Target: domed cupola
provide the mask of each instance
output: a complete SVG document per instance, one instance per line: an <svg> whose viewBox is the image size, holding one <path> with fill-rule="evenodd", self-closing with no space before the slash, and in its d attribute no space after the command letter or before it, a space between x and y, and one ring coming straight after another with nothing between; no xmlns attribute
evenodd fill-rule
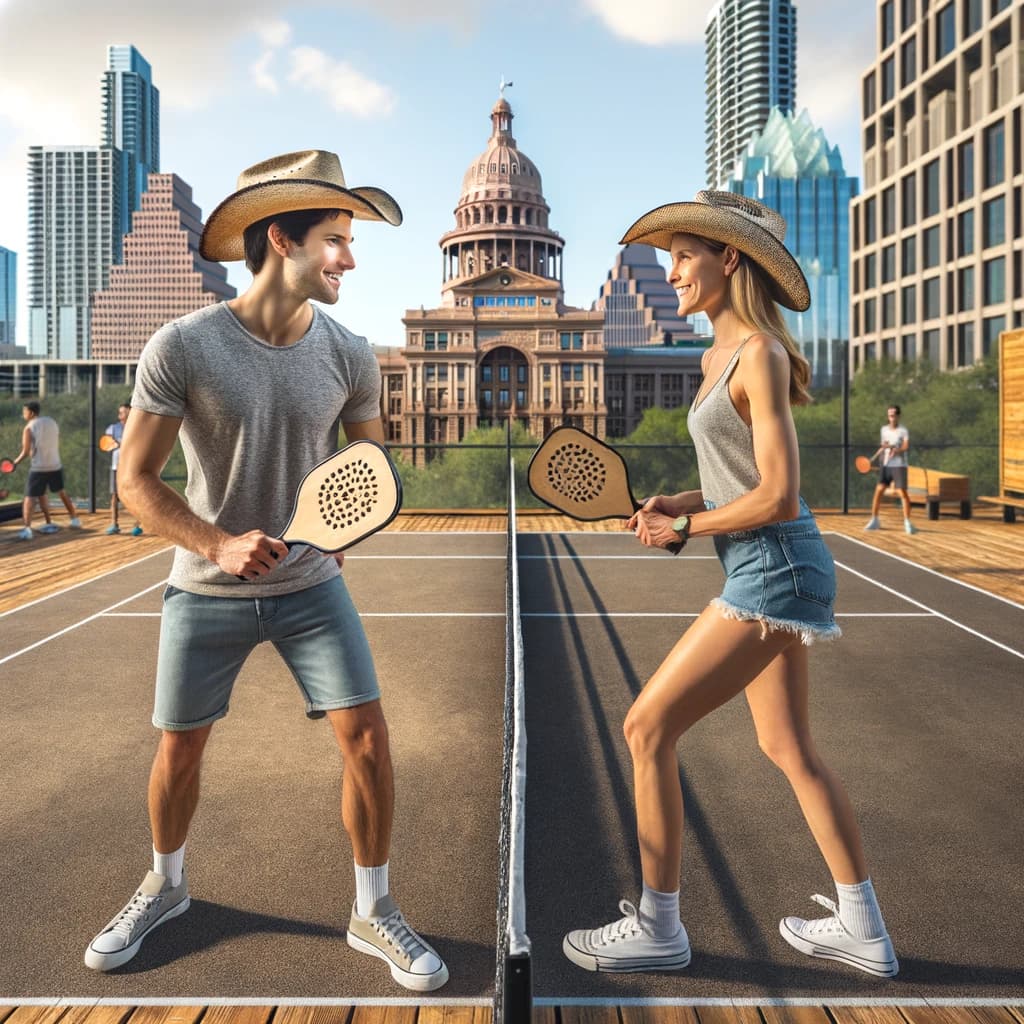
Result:
<svg viewBox="0 0 1024 1024"><path fill-rule="evenodd" d="M460 199L454 211L456 227L441 237L440 244L444 254L443 291L499 267L507 267L559 282L562 278L561 252L565 241L548 226L549 208L543 197L541 175L533 161L519 150L511 129L513 117L512 108L503 95L504 82L501 94L491 111L492 130L485 149L469 166L464 174Z"/></svg>

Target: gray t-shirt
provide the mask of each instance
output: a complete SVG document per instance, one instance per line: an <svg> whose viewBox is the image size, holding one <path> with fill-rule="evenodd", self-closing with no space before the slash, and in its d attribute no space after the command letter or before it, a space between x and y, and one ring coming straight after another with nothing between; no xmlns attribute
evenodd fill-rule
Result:
<svg viewBox="0 0 1024 1024"><path fill-rule="evenodd" d="M259 528L272 536L281 535L290 517L296 492L306 473L337 450L339 421L364 422L379 417L381 380L377 361L366 339L354 335L315 307L309 331L291 347L270 346L248 332L224 302L197 311L168 324L154 334L141 354L132 401L133 408L160 415L183 418L180 435L188 472L186 498L193 513L235 535ZM313 549L297 545L274 571L252 584L222 572L216 564L184 548L177 548L169 582L179 589L205 595L233 597L273 596L298 591L325 581L339 573L335 561Z"/></svg>

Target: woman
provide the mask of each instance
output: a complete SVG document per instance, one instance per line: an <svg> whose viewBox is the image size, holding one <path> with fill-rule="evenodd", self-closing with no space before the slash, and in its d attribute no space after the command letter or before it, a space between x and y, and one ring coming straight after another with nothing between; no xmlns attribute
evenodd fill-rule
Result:
<svg viewBox="0 0 1024 1024"><path fill-rule="evenodd" d="M808 644L840 635L833 614L836 571L811 513L799 494L799 456L790 405L808 402L809 368L788 332L775 302L802 312L811 304L806 279L782 242L787 225L779 215L754 200L729 193L701 191L693 202L664 205L642 216L627 232L621 243L646 243L670 252L669 280L678 295L680 316L705 311L713 326L714 342L703 359L704 381L687 419L697 454L702 490L650 498L627 524L646 546L663 547L697 536L711 536L726 574L725 589L694 622L648 682L627 715L624 730L633 763L643 888L639 910L623 900L624 917L601 928L570 932L562 944L567 957L586 969L608 971L672 970L686 966L691 958L687 933L680 920L679 889L683 812L676 743L685 731L710 712L745 690L761 749L784 772L835 882L839 903L815 896L833 915L810 920L787 916L779 928L788 943L808 955L838 960L880 977L893 977L899 968L869 877L855 817L845 791L814 748L808 725Z"/></svg>

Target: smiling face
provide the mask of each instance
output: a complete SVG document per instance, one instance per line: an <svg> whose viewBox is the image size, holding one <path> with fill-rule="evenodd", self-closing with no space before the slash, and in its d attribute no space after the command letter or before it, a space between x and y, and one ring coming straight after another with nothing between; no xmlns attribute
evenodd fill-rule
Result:
<svg viewBox="0 0 1024 1024"><path fill-rule="evenodd" d="M670 251L671 264L667 277L668 281L676 292L679 304L677 313L681 316L703 311L713 318L714 314L723 307L727 294L727 275L735 269L737 254L733 247L727 246L720 250L711 247L701 239L693 235L677 233L672 238Z"/></svg>
<svg viewBox="0 0 1024 1024"><path fill-rule="evenodd" d="M305 298L332 305L338 301L342 275L356 266L350 247L353 241L351 215L341 210L338 215L311 226L302 244L288 241L288 254L283 263L285 281L290 290L300 294Z"/></svg>

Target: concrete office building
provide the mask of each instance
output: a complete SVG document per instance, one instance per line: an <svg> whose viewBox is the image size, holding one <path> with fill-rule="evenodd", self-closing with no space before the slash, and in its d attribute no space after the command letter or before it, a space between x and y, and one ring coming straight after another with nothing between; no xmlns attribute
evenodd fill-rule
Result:
<svg viewBox="0 0 1024 1024"><path fill-rule="evenodd" d="M92 354L95 359L137 360L146 342L160 326L183 315L216 302L235 297L236 289L227 284L227 271L221 264L208 262L199 255L198 244L202 229L201 210L192 200L192 188L175 174L150 174L147 189L141 196L141 209L133 215L132 230L125 238L123 264L111 268L109 286L94 295L92 317Z"/></svg>
<svg viewBox="0 0 1024 1024"><path fill-rule="evenodd" d="M858 179L846 175L838 147L830 147L822 130L815 127L805 110L797 116L774 109L763 130L755 134L736 163L734 174L728 183L729 190L758 200L782 215L787 223L786 245L802 267L810 287L811 305L807 312L782 311L789 328L811 366L813 386L838 386L842 371L842 342L849 340L849 205L858 192Z"/></svg>
<svg viewBox="0 0 1024 1024"><path fill-rule="evenodd" d="M713 188L722 187L732 174L735 161L754 133L762 128L773 108L793 112L796 96L796 9L791 0L719 0L708 14L705 31L706 91L706 185Z"/></svg>
<svg viewBox="0 0 1024 1024"><path fill-rule="evenodd" d="M0 347L15 346L17 288L16 284L17 254L12 251L0 246Z"/></svg>
<svg viewBox="0 0 1024 1024"><path fill-rule="evenodd" d="M862 76L862 126L865 172L864 191L852 204L852 277L851 316L854 369L881 358L908 361L923 357L945 370L968 366L994 350L1001 330L1024 325L1024 234L1021 215L1024 202L1024 0L877 0L877 59Z"/></svg>
<svg viewBox="0 0 1024 1024"><path fill-rule="evenodd" d="M66 147L34 146L29 148L28 267L29 351L32 356L77 360L90 357L91 300L93 293L106 287L119 236L120 182L119 174L120 152L111 147Z"/></svg>

